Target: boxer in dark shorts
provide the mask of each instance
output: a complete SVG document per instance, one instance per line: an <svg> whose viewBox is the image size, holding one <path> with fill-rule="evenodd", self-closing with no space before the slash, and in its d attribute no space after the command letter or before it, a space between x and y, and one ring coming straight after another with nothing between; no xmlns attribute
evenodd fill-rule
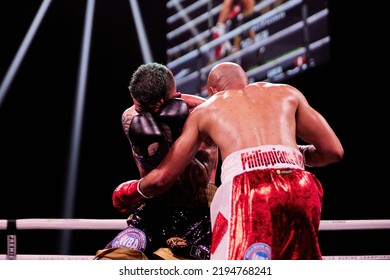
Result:
<svg viewBox="0 0 390 280"><path fill-rule="evenodd" d="M99 258L131 258L164 259L210 259L211 232L210 211L209 206L216 189L214 183L218 157L217 145L208 137L203 143L183 172L178 175L171 189L166 193L156 196L142 203L135 203L131 200L132 194L136 189L131 188L131 181L122 182L114 191L112 198L114 207L120 212L129 215L127 221L128 227L122 231L102 250L98 251ZM125 134L129 140L133 156L141 177L145 176L159 164L179 135L186 119L191 111L206 99L195 96L176 92L176 85L172 72L164 65L156 63L142 64L133 74L130 83L130 92L134 105L124 111L122 115L122 124Z"/></svg>

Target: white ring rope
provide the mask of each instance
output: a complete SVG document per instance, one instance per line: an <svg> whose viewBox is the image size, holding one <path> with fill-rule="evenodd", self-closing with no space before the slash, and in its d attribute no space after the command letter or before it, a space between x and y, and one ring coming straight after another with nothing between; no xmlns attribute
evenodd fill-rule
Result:
<svg viewBox="0 0 390 280"><path fill-rule="evenodd" d="M57 230L121 230L127 227L126 219L16 219L16 230L37 230L41 229L50 230L54 229ZM0 230L7 229L8 220L0 220Z"/></svg>
<svg viewBox="0 0 390 280"><path fill-rule="evenodd" d="M9 230L8 227L11 221L16 227L16 231L19 230L122 230L127 227L126 219L49 219L41 218L39 219L28 219L6 220L0 220L0 230ZM382 219L372 219L370 220L322 220L320 223L320 231L345 230L371 230L390 229L390 220ZM14 251L13 257L5 254L0 254L0 260L5 260L9 259L18 260L93 260L95 256L89 255L37 255L17 254ZM365 255L361 256L323 256L323 260L390 260L390 255Z"/></svg>
<svg viewBox="0 0 390 280"><path fill-rule="evenodd" d="M38 230L40 229L51 230L121 230L127 227L126 219L45 219L43 218L39 219L16 219L16 230ZM390 229L390 220L384 219L373 219L369 220L322 220L320 223L320 230L326 231L333 230L367 230ZM8 220L0 220L0 230L7 230Z"/></svg>
<svg viewBox="0 0 390 280"><path fill-rule="evenodd" d="M89 255L43 255L21 254L17 254L15 260L92 260L96 257L95 256ZM2 256L0 253L0 260L7 260L8 256L4 254Z"/></svg>
<svg viewBox="0 0 390 280"><path fill-rule="evenodd" d="M19 254L16 256L16 260L92 260L96 257L93 255L41 255L23 254ZM323 256L323 260L390 260L390 255L363 255L361 256ZM7 260L7 256L3 254L2 256L0 253L0 260Z"/></svg>
<svg viewBox="0 0 390 280"><path fill-rule="evenodd" d="M328 230L369 230L386 229L390 229L390 220L383 219L381 220L375 219L377 220L321 220L319 230L325 231Z"/></svg>

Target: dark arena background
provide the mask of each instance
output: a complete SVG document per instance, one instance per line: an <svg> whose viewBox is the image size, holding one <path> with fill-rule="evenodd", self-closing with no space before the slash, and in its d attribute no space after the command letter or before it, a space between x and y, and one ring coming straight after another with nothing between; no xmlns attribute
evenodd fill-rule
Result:
<svg viewBox="0 0 390 280"><path fill-rule="evenodd" d="M141 63L153 61L168 64L177 75L179 91L202 95L204 78L212 62L204 60L190 61L185 54L173 54L168 51L174 44L167 35L172 30L166 19L170 16L167 6L179 3L187 7L189 2L210 2L214 8L222 1L84 0L34 0L1 1L0 8L0 221L35 218L60 219L127 219L113 208L111 201L112 190L122 181L140 178L121 126L121 113L132 104L127 87L132 73ZM319 33L305 41L311 52L305 53L308 49L299 47L301 40L286 31L279 35L276 25L260 35L271 39L259 59L259 46L249 46L241 58L251 75L251 80L266 80L289 83L301 90L314 108L323 114L340 138L345 150L345 159L340 163L321 168L311 169L321 181L325 192L322 216L322 220L390 220L390 213L386 167L385 127L382 123L384 111L380 109L383 91L374 91L371 74L374 70L371 61L381 53L371 53L373 45L369 47L366 8L359 3L349 5L340 1L320 1L319 7L307 10L309 17L326 7L326 14L321 13L320 21L313 20ZM17 235L17 254L46 254L93 255L110 241L118 231L114 230L18 230ZM320 241L324 256L390 255L390 229L320 231ZM0 255L7 253L7 230L0 230ZM308 68L297 67L294 52L309 60ZM295 2L312 4L316 1L298 1L288 0L286 5ZM191 51L205 50L205 46L192 47ZM233 54L228 60L236 61L238 54ZM324 30L330 33L319 38Z"/></svg>

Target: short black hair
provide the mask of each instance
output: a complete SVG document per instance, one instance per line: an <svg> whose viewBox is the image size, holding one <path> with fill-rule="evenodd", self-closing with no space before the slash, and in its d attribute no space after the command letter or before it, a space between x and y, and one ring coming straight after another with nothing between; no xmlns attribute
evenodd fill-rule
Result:
<svg viewBox="0 0 390 280"><path fill-rule="evenodd" d="M135 99L143 106L153 106L157 104L161 99L166 100L170 92L174 91L175 84L174 77L172 73L165 65L158 63L152 62L154 63L149 63L143 64L137 68L137 69L132 75L130 82L129 88L131 96Z"/></svg>

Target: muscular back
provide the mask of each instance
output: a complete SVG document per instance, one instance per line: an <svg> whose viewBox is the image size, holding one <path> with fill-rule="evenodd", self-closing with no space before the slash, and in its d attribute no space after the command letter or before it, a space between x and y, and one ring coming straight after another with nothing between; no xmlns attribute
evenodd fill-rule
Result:
<svg viewBox="0 0 390 280"><path fill-rule="evenodd" d="M229 90L217 93L209 100L214 99L212 103L209 103L201 109L208 111L199 122L199 129L210 135L220 148L222 159L223 159L232 152L240 149L270 144L278 144L296 147L296 142L295 133L296 129L295 116L299 102L297 97L292 88L286 85L279 85L264 83L255 83L247 86L241 90Z"/></svg>
<svg viewBox="0 0 390 280"><path fill-rule="evenodd" d="M158 167L152 171L150 176L145 177L141 186L146 195L151 195L164 192L168 189L177 175L181 173L206 138L210 137L218 145L222 161L229 155L242 149L267 145L281 145L288 146L298 149L297 139L310 144L311 150L305 152L305 161L312 166L323 166L340 161L343 156L343 148L338 138L323 116L309 105L305 97L298 89L286 84L274 84L263 82L248 84L248 79L244 70L238 64L227 62L218 64L211 69L208 78L207 88L210 98L194 109L187 119L181 135L172 146L169 152ZM174 167L176 172L170 172Z"/></svg>

